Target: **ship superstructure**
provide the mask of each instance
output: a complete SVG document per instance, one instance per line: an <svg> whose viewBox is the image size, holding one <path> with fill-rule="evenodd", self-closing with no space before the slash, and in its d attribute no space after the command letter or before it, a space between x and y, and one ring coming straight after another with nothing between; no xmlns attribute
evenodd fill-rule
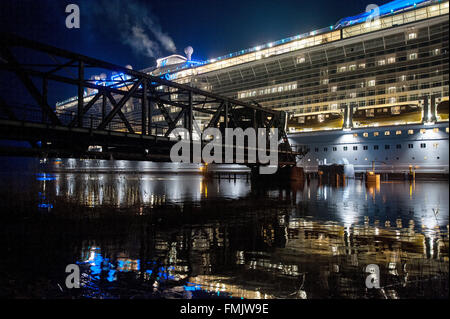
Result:
<svg viewBox="0 0 450 319"><path fill-rule="evenodd" d="M353 163L357 172L369 169L372 161L381 161L394 172L404 171L411 166L418 171L448 174L449 54L448 30L449 24L449 1L423 1L395 0L368 12L342 19L332 26L258 46L205 61L192 61L192 47L187 58L177 55L159 59L156 67L143 70L150 74L252 103L257 103L265 108L282 110L288 113L288 128L292 144L306 145L311 151L300 163L308 170L315 171L320 163ZM153 133L164 133L164 117L155 106L152 113ZM196 123L201 130L210 121L208 117L201 117L194 113ZM140 111L131 103L125 107L125 113L140 115ZM60 109L66 110L76 106L76 101L69 101L56 106ZM349 146L342 144L341 138L347 136L354 138ZM173 105L170 109L175 114L178 110ZM177 100L177 94L173 91L172 99ZM350 152L368 151L360 154ZM369 139L379 139L372 142L368 143Z"/></svg>

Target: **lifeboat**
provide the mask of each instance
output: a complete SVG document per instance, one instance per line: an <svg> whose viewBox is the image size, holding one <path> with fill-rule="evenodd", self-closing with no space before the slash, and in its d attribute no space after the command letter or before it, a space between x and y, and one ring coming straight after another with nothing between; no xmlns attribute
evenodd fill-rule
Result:
<svg viewBox="0 0 450 319"><path fill-rule="evenodd" d="M443 101L439 103L436 109L436 110L438 121L448 121L449 119L449 101L447 100L448 101Z"/></svg>
<svg viewBox="0 0 450 319"><path fill-rule="evenodd" d="M303 130L307 129L316 130L327 129L325 128L332 129L338 129L342 128L344 120L342 113L326 113L320 114L303 116L299 116L291 117L288 121L288 128L294 128L298 130Z"/></svg>
<svg viewBox="0 0 450 319"><path fill-rule="evenodd" d="M422 121L422 108L416 105L412 104L407 105L391 106L374 108L370 108L366 109L358 110L353 114L353 122L355 126L370 126L375 124L382 125L409 124L407 123L418 123Z"/></svg>

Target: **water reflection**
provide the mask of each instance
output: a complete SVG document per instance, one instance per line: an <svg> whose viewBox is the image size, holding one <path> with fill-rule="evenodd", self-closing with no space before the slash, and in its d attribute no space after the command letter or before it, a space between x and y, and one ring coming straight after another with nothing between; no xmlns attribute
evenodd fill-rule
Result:
<svg viewBox="0 0 450 319"><path fill-rule="evenodd" d="M11 194L19 190L22 196L34 197L39 207L50 213L42 224L42 233L32 234L26 242L42 238L55 252L49 261L62 273L51 280L52 284L64 284L64 267L69 263L77 263L82 269L82 289L75 293L79 297L112 298L142 298L164 297L187 298L207 297L234 298L393 298L448 297L448 183L432 182L386 182L373 186L352 180L340 187L319 184L315 179L305 184L280 185L269 187L252 183L245 178L229 179L206 179L197 174L93 173L60 172L51 174L24 175L7 188ZM17 271L48 259L47 253L37 253L17 244L24 234L10 232L6 240L13 251L1 267L13 267ZM380 268L380 281L383 289L370 290L365 287L365 266L376 263ZM52 293L57 297L69 295L75 292L63 289ZM39 268L44 277L48 270ZM50 236L46 232L50 229L54 232Z"/></svg>

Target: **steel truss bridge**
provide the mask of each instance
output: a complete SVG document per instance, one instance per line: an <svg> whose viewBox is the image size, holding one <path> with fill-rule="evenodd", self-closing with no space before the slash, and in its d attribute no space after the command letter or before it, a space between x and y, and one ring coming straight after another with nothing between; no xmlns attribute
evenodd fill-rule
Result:
<svg viewBox="0 0 450 319"><path fill-rule="evenodd" d="M170 161L170 149L177 141L171 134L175 128L181 127L188 130L192 148L194 134L202 134L195 117L205 118L207 123L202 130L212 127L220 128L223 132L225 128L266 128L267 132L274 128L278 128L279 140L278 154L280 166L295 166L296 158L304 156L306 150L292 150L286 135L286 116L284 112L262 108L256 104L251 104L143 73L10 34L0 33L0 71L3 77L14 77L20 84L22 92L27 92L34 102L30 105L9 101L7 97L0 96L0 140L27 141L27 147L9 146L0 146L0 154L4 155L114 159L161 161ZM58 95L67 90L77 91L76 111L56 110L49 102L49 88L56 88ZM121 79L112 83L100 83L87 78L87 74L114 73L125 75ZM152 123L152 116L157 112L164 117L164 122ZM132 117L123 108L131 102L136 107ZM101 146L101 151L93 150L91 146ZM88 96L84 95L86 88L93 93Z"/></svg>

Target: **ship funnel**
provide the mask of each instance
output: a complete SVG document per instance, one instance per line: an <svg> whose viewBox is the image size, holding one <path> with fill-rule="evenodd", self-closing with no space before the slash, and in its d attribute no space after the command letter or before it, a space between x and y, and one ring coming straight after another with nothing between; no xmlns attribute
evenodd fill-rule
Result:
<svg viewBox="0 0 450 319"><path fill-rule="evenodd" d="M185 48L184 51L186 55L187 59L187 61L190 61L194 50L193 49L191 46L189 46Z"/></svg>

